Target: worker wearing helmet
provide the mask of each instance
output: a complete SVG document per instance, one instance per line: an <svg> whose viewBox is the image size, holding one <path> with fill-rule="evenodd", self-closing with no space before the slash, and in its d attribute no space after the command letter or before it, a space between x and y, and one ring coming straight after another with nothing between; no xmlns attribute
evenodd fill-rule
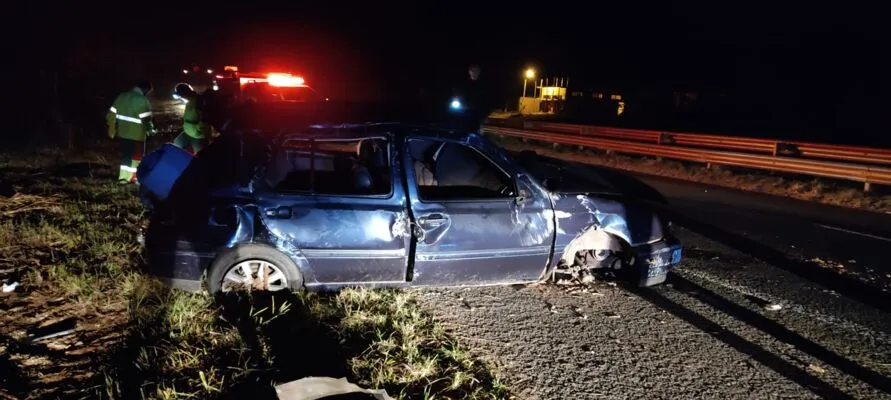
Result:
<svg viewBox="0 0 891 400"><path fill-rule="evenodd" d="M153 89L152 84L147 80L142 80L129 91L119 94L115 99L106 116L107 127L109 138L116 140L119 144L122 157L119 169L118 182L123 183L137 183L137 178L135 173L145 151L145 142L147 137L156 134L152 119L151 106L147 96Z"/></svg>
<svg viewBox="0 0 891 400"><path fill-rule="evenodd" d="M199 103L200 96L187 84L181 83L175 86L175 95L180 98L186 101L185 110L183 116L183 133L176 137L173 144L183 149L190 148L194 155L200 152L207 144L208 140L211 135L211 125L207 123L204 117L202 108Z"/></svg>

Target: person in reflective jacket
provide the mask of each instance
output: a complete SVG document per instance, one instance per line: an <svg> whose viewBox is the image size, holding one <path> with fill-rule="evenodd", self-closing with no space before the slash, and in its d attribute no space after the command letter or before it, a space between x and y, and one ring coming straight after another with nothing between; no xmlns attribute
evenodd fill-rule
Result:
<svg viewBox="0 0 891 400"><path fill-rule="evenodd" d="M151 106L147 96L153 89L152 84L147 80L142 80L130 90L119 94L115 99L106 116L107 127L109 138L118 141L121 154L118 181L122 183L137 183L136 171L145 151L145 143L147 136L152 136L156 132L153 124Z"/></svg>
<svg viewBox="0 0 891 400"><path fill-rule="evenodd" d="M211 133L211 126L204 118L204 113L199 101L201 97L187 84L181 83L175 86L175 95L186 101L185 110L183 116L183 133L176 137L173 144L181 148L186 149L190 148L193 154L196 154L206 147Z"/></svg>

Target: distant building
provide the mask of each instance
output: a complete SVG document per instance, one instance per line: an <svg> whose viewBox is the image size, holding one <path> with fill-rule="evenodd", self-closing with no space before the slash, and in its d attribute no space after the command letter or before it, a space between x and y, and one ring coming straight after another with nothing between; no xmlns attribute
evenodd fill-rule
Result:
<svg viewBox="0 0 891 400"><path fill-rule="evenodd" d="M534 97L520 97L518 107L520 114L553 114L560 113L564 110L567 99L567 90L568 78L549 78L540 80L539 84L534 86Z"/></svg>

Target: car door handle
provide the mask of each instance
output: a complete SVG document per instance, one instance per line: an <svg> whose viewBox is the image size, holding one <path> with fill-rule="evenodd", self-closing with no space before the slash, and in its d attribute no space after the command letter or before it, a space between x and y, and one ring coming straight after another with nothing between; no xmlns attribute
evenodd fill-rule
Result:
<svg viewBox="0 0 891 400"><path fill-rule="evenodd" d="M285 219L291 218L293 211L291 207L285 206L278 206L280 207L266 209L266 216L270 218Z"/></svg>
<svg viewBox="0 0 891 400"><path fill-rule="evenodd" d="M438 227L444 224L447 220L445 216L441 214L435 213L437 214L432 214L419 218L418 222L426 228L433 228Z"/></svg>

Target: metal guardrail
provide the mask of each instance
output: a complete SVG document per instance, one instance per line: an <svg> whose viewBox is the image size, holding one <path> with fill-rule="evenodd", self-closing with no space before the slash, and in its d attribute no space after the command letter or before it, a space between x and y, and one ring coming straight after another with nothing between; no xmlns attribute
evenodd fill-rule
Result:
<svg viewBox="0 0 891 400"><path fill-rule="evenodd" d="M724 150L732 150L763 154L840 161L849 161L877 165L891 165L891 149L883 149L855 146L850 146L770 139L750 138L702 134L667 132L557 123L537 121L524 121L524 129L565 133L587 136L618 139L677 146L710 148Z"/></svg>
<svg viewBox="0 0 891 400"><path fill-rule="evenodd" d="M487 125L483 125L483 132L553 143L582 146L633 154L645 155L711 164L733 166L839 179L864 183L864 190L869 191L871 184L891 185L891 168L829 161L776 156L684 147L677 145L667 145L640 141L608 139L596 137L523 129L518 129ZM728 146L737 145L731 137L727 142L720 145ZM633 131L639 133L643 131Z"/></svg>

